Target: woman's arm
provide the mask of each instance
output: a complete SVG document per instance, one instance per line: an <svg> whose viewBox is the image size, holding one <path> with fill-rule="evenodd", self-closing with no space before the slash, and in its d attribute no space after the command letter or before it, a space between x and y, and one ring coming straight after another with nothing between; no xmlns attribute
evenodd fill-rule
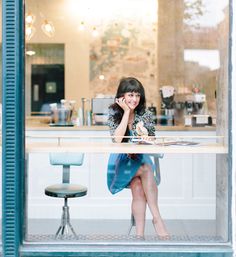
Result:
<svg viewBox="0 0 236 257"><path fill-rule="evenodd" d="M120 143L122 142L123 137L125 134L127 127L129 118L130 110L125 110L120 123L116 129L115 128L114 134L115 138L114 139L115 142Z"/></svg>
<svg viewBox="0 0 236 257"><path fill-rule="evenodd" d="M122 142L123 136L125 135L128 124L130 112L130 110L125 101L123 97L116 99L116 104L117 104L122 108L124 112L120 122L118 125L117 121L114 118L115 114L114 109L111 108L109 112L108 121L108 125L110 128L110 133L112 137L113 135L112 141L115 142L119 143Z"/></svg>
<svg viewBox="0 0 236 257"><path fill-rule="evenodd" d="M124 112L120 123L117 128L116 128L114 132L114 136L118 138L114 138L114 141L118 143L121 143L126 131L128 124L130 112L130 109L126 103L124 97L121 97L116 99L116 103L122 108Z"/></svg>

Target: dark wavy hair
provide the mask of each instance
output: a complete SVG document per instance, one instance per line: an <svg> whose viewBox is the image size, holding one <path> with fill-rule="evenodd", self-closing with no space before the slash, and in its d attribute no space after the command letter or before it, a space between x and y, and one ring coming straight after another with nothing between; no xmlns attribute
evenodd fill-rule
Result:
<svg viewBox="0 0 236 257"><path fill-rule="evenodd" d="M145 112L146 104L145 91L143 86L141 82L137 79L133 77L125 77L127 78L122 78L119 83L119 84L115 98L119 98L123 96L124 96L125 93L132 92L139 93L140 95L140 101L138 105L135 109L135 112L140 115L141 115ZM124 111L116 102L109 107L110 108L114 111L114 117L113 115L114 121L115 123L119 124L121 121ZM125 134L127 137L128 133L128 127ZM124 142L128 140L124 139L121 141Z"/></svg>

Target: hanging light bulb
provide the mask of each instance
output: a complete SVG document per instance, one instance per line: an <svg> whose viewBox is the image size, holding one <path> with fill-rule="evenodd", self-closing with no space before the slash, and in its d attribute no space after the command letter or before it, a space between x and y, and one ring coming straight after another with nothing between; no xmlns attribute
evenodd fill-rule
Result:
<svg viewBox="0 0 236 257"><path fill-rule="evenodd" d="M53 37L55 32L55 29L53 24L51 24L53 23L47 20L44 20L44 21L41 27L43 32L49 37Z"/></svg>
<svg viewBox="0 0 236 257"><path fill-rule="evenodd" d="M28 41L32 38L35 33L35 27L31 25L27 25L26 23L25 32L25 37L26 41Z"/></svg>
<svg viewBox="0 0 236 257"><path fill-rule="evenodd" d="M78 28L80 31L86 30L85 29L85 25L83 21L82 20Z"/></svg>
<svg viewBox="0 0 236 257"><path fill-rule="evenodd" d="M34 15L31 13L27 13L25 17L25 20L26 24L29 24L27 25L32 24L35 22L35 17L36 19L35 15Z"/></svg>
<svg viewBox="0 0 236 257"><path fill-rule="evenodd" d="M100 80L105 80L105 76L102 74L100 74L99 77Z"/></svg>
<svg viewBox="0 0 236 257"><path fill-rule="evenodd" d="M93 27L92 34L93 37L97 37L99 34L96 28L97 27Z"/></svg>

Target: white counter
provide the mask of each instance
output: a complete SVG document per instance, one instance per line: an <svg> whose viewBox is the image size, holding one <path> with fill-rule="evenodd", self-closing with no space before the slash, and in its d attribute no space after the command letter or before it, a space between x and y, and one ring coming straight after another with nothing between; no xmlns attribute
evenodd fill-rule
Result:
<svg viewBox="0 0 236 257"><path fill-rule="evenodd" d="M52 131L50 130L59 131L104 131L108 131L110 127L99 125L101 126L96 125L88 126L51 126L48 124L42 123L35 121L33 122L27 122L26 125L26 131ZM163 126L157 125L156 128L157 131L215 131L217 127L213 126L195 127L181 125L175 126Z"/></svg>
<svg viewBox="0 0 236 257"><path fill-rule="evenodd" d="M151 145L131 143L118 143L102 142L98 142L90 141L80 142L76 142L76 139L79 140L79 138L70 138L66 137L66 139L73 139L73 142L65 142L65 137L61 136L62 137L53 137L59 142L30 143L26 144L26 149L27 153L38 153L61 152L72 152L95 153L145 153L154 154L158 153L171 154L226 154L228 148L219 143L200 142L196 145L167 145L169 146L161 145ZM194 140L194 138L189 141L190 142ZM209 140L209 138L205 138L205 140ZM105 140L103 137L101 139Z"/></svg>
<svg viewBox="0 0 236 257"><path fill-rule="evenodd" d="M113 196L108 190L106 183L106 174L108 158L110 152L134 152L165 153L164 158L160 160L162 181L159 187L159 202L162 215L166 219L215 219L216 163L216 154L227 154L227 148L219 144L215 144L215 131L158 131L157 136L183 137L194 138L201 143L195 146L168 146L117 144L111 143L109 136L109 131L99 130L71 130L61 128L55 130L51 128L48 130L38 130L34 129L26 131L27 139L26 149L29 154L28 187L28 217L32 219L35 218L58 218L61 210L61 199L50 198L44 195L44 188L51 184L57 183L61 181L61 168L49 164L48 152L61 151L85 152L84 164L80 167L71 167L71 181L88 186L88 195L80 199L70 199L71 213L72 218L89 219L129 219L130 215L131 192L128 188ZM58 136L60 139L60 144L58 147ZM149 212L146 217L150 217Z"/></svg>

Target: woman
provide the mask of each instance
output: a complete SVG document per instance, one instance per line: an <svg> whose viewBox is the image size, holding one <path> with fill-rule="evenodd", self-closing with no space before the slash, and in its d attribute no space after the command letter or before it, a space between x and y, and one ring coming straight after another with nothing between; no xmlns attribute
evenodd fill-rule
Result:
<svg viewBox="0 0 236 257"><path fill-rule="evenodd" d="M136 235L139 237L144 237L146 205L148 204L153 218L153 224L157 235L163 238L168 238L169 236L160 214L157 202L158 200L157 181L156 181L153 173L155 166L148 154L111 154L109 160L107 178L108 187L111 193L114 194L125 188L130 187L132 192L132 211L136 224ZM146 138L149 136L155 136L155 128L151 113L145 110L146 104L144 87L136 78L128 77L121 80L117 91L115 103L109 108L108 124L110 128L110 132L113 137L113 142L129 142L129 136L142 136Z"/></svg>

